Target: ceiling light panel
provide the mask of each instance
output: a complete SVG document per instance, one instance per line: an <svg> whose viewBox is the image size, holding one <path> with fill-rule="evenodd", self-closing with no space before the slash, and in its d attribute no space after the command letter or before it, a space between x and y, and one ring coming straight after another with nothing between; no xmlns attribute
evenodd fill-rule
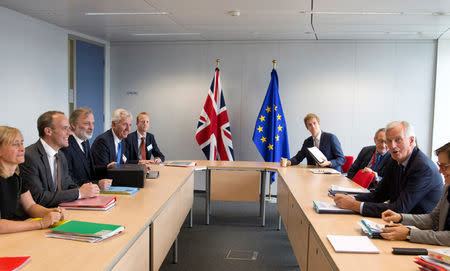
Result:
<svg viewBox="0 0 450 271"><path fill-rule="evenodd" d="M363 11L367 10L372 11L377 11L384 12L382 11L403 12L423 12L446 11L450 11L450 1L446 0L394 0L396 1L389 0L376 0L378 1L366 0L314 0L314 10L317 11L325 10L332 11Z"/></svg>
<svg viewBox="0 0 450 271"><path fill-rule="evenodd" d="M191 0L187 1L173 0L144 0L149 4L162 10L171 11L201 11L205 12L214 11L220 11L224 12L235 9L244 10L302 10L310 8L311 4L310 0L280 0L276 1L270 0L244 0L246 1L238 0L217 1L205 0Z"/></svg>

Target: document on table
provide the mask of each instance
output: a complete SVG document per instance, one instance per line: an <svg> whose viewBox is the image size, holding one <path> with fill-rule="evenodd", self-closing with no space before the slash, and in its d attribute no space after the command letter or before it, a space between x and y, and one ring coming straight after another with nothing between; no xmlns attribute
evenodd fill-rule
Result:
<svg viewBox="0 0 450 271"><path fill-rule="evenodd" d="M316 212L320 214L323 213L351 213L349 214L356 213L352 210L348 209L344 209L340 208L333 203L322 202L314 200L313 201L313 207Z"/></svg>
<svg viewBox="0 0 450 271"><path fill-rule="evenodd" d="M370 193L370 192L368 189L364 188L346 187L335 185L331 185L330 190L335 193L355 194L359 194Z"/></svg>
<svg viewBox="0 0 450 271"><path fill-rule="evenodd" d="M368 253L375 254L380 253L378 249L371 241L367 236L355 236L333 235L327 235L327 237L336 252L353 253Z"/></svg>
<svg viewBox="0 0 450 271"><path fill-rule="evenodd" d="M320 168L316 169L310 169L311 172L315 174L341 174L340 172L334 169L330 168Z"/></svg>

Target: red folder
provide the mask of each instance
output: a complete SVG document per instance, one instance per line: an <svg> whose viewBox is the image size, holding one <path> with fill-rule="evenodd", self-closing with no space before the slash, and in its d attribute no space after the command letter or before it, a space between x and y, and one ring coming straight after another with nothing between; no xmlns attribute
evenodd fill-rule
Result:
<svg viewBox="0 0 450 271"><path fill-rule="evenodd" d="M72 202L68 202L59 204L60 207L71 208L106 208L110 206L111 205L115 204L116 198L115 196L99 196L95 197L76 200Z"/></svg>
<svg viewBox="0 0 450 271"><path fill-rule="evenodd" d="M22 267L30 260L31 256L24 256L20 257L0 257L0 271L7 271L18 270Z"/></svg>

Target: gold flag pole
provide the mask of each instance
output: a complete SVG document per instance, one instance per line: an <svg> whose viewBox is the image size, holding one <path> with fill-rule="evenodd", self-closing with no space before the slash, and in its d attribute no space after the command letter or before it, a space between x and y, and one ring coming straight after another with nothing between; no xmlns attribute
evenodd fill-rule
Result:
<svg viewBox="0 0 450 271"><path fill-rule="evenodd" d="M272 186L270 185L272 185L269 179L269 200L270 200L272 199L271 194L271 190ZM277 60L274 59L272 62L273 64L273 69L276 69Z"/></svg>
<svg viewBox="0 0 450 271"><path fill-rule="evenodd" d="M220 59L216 59L216 67L219 68Z"/></svg>

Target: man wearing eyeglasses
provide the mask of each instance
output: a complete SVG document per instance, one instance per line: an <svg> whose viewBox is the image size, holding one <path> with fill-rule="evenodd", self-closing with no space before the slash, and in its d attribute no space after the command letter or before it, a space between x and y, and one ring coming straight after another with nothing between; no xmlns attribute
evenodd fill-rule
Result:
<svg viewBox="0 0 450 271"><path fill-rule="evenodd" d="M375 187L377 183L381 180L384 175L385 166L391 157L386 143L386 139L385 128L381 128L376 131L374 138L375 145L369 146L364 147L359 153L357 158L348 171L347 176L349 179L353 179L356 174L359 170L363 170L363 172L373 172L375 176L370 185L370 187Z"/></svg>
<svg viewBox="0 0 450 271"><path fill-rule="evenodd" d="M27 147L25 153L25 162L20 165L20 173L23 180L29 187L34 200L39 204L45 207L54 207L63 202L69 202L81 198L87 198L99 195L99 188L96 184L86 183L82 185L78 188L70 176L67 161L63 153L60 149L68 146L68 138L71 134L69 127L69 123L64 113L57 111L47 111L38 118L37 124L40 139L35 143Z"/></svg>
<svg viewBox="0 0 450 271"><path fill-rule="evenodd" d="M438 170L432 161L421 151L416 146L414 129L407 121L395 121L388 124L386 128L386 133L387 143L392 158L386 166L384 177L373 192L362 195L355 196L355 198L345 195L337 195L333 198L337 206L344 209L350 209L360 213L365 216L381 217L382 212L388 209L400 213L423 214L431 212L438 202L442 192L443 182Z"/></svg>

